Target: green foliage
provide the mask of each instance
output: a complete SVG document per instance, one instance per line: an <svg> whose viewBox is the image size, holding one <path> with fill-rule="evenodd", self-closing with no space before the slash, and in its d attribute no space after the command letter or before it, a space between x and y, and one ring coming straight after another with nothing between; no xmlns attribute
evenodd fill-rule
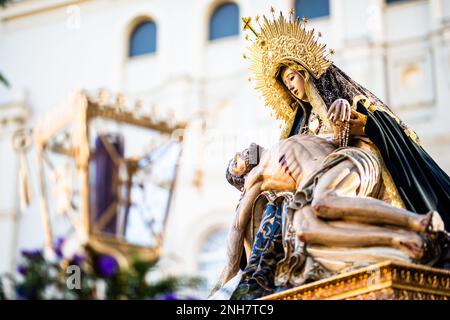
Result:
<svg viewBox="0 0 450 320"><path fill-rule="evenodd" d="M0 282L0 300L6 300L6 296L4 292L3 284L4 283Z"/></svg>
<svg viewBox="0 0 450 320"><path fill-rule="evenodd" d="M9 83L4 76L0 73L0 83L2 83L7 87L11 86L9 84Z"/></svg>
<svg viewBox="0 0 450 320"><path fill-rule="evenodd" d="M47 261L41 251L24 251L22 255L22 260L17 270L17 276L9 275L4 275L3 278L9 277L13 283L17 299L37 300L46 299L75 299L79 300L96 299L168 299L181 298L173 294L180 290L199 288L202 284L201 280L197 278L169 277L152 281L148 280L149 275L155 272L156 265L136 257L128 269L111 268L111 262L115 262L114 258L107 256L109 264L96 266L102 256L91 252L89 257L73 257L69 259L65 259L61 256L53 261ZM69 286L74 265L80 271L79 276L80 284L77 289ZM0 300L7 298L0 280ZM72 269L68 269L72 265Z"/></svg>
<svg viewBox="0 0 450 320"><path fill-rule="evenodd" d="M5 6L6 8L6 5L10 2L12 2L12 0L0 0L0 6L4 8Z"/></svg>
<svg viewBox="0 0 450 320"><path fill-rule="evenodd" d="M171 294L183 288L196 288L202 285L202 280L195 278L167 277L163 279L149 283L146 279L150 272L154 269L154 265L146 261L135 259L129 269L122 270L114 276L106 279L107 286L106 299L153 299L164 298L164 295Z"/></svg>

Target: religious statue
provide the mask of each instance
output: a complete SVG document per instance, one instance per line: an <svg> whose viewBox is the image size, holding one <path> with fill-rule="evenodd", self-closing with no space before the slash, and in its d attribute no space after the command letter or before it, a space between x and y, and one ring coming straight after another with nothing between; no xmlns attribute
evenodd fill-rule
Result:
<svg viewBox="0 0 450 320"><path fill-rule="evenodd" d="M378 261L393 259L409 262L431 263L437 259L439 253L434 242L437 237L435 233L444 229L443 223L438 213L434 211L421 215L389 204L381 200L386 190L381 187L381 167L377 158L370 150L354 147L337 149L333 143L323 138L312 135L296 135L282 141L267 150L255 144L234 156L227 169L227 180L242 192L242 197L237 208L234 222L228 239L228 264L222 276L223 283L229 281L238 271L246 227L252 214L252 206L259 194L266 191L288 191L293 192L284 211L286 223L283 230L285 234L294 233L289 242L285 237L285 245L290 246L291 257L287 256L279 263L277 273L280 279L285 279L293 285L301 285L309 275L303 270L304 262L308 255L327 267L328 271L340 271L354 267L349 261L360 266ZM342 259L343 254L348 257L350 248L360 248L356 255L350 260L346 257Z"/></svg>
<svg viewBox="0 0 450 320"><path fill-rule="evenodd" d="M290 10L288 19L281 13L277 18L272 7L272 19L255 17L260 31L255 30L251 18L243 18L244 30L250 30L252 35L246 35L246 39L251 41L249 48L257 90L262 92L266 105L273 109L276 118L284 122L279 144L272 149L266 150L254 145L242 153L236 154L227 168L227 179L242 192L229 238L229 261L213 293L237 275L237 288L234 293L235 298L254 298L319 279L382 259L394 259L450 267L448 262L442 262L439 243L447 241L450 224L450 179L421 146L417 135L385 104L372 93L354 81L330 60L332 49L327 53L323 44L317 43L321 34L307 28L307 19L293 18L294 12Z"/></svg>

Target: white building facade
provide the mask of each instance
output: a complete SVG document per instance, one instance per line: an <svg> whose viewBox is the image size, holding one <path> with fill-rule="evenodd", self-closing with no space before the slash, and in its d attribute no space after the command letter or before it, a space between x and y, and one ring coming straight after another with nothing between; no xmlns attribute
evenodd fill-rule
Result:
<svg viewBox="0 0 450 320"><path fill-rule="evenodd" d="M156 104L160 110L175 109L179 116L191 120L187 133L179 177L167 227L162 264L167 273L205 275L212 281L223 261L226 236L240 194L225 181L225 168L234 152L242 149L253 142L268 146L279 138L279 123L273 120L249 82L248 62L242 58L246 45L241 28L240 16L270 15L270 5L285 12L296 4L300 15L315 3L309 25L321 31L323 42L336 51L334 61L339 67L390 105L418 134L424 147L446 171L450 169L450 0L344 0L312 1L278 0L274 1L172 0L71 0L15 1L0 11L0 71L11 84L11 88L0 87L0 272L13 270L19 248L41 247L43 240L43 228L36 199L29 209L21 210L19 206L18 176L18 155L13 152L11 138L14 131L25 125L31 126L46 113L65 107L62 101L75 90L82 88L92 92L102 88L134 98L142 98L144 105ZM141 29L153 37L151 47L132 47L134 37L143 23L148 23L148 29ZM216 31L212 20L221 8L230 4L234 5L223 15L231 19ZM32 180L36 195L37 182Z"/></svg>

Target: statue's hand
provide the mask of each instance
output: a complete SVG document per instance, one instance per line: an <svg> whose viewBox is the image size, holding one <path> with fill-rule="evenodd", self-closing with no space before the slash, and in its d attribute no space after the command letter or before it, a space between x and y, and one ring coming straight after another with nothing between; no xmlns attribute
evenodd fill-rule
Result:
<svg viewBox="0 0 450 320"><path fill-rule="evenodd" d="M367 120L367 116L364 115L354 110L351 110L351 117L349 121L351 127L350 128L350 135L354 136L357 135L362 136L360 135L365 135L365 127Z"/></svg>
<svg viewBox="0 0 450 320"><path fill-rule="evenodd" d="M352 110L350 105L348 101L344 99L338 99L333 102L327 114L328 118L335 124L335 138L336 140L339 133L339 126L344 122L349 122L350 126L350 136L361 135L365 135L364 131L367 118L366 116L360 113L355 110Z"/></svg>
<svg viewBox="0 0 450 320"><path fill-rule="evenodd" d="M338 125L343 122L347 122L350 120L351 114L351 107L349 102L345 99L338 99L333 102L328 111L327 116L334 124Z"/></svg>

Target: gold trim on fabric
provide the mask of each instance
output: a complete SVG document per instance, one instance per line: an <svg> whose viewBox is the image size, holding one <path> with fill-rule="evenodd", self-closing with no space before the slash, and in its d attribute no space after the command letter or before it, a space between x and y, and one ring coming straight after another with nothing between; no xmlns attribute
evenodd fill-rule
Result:
<svg viewBox="0 0 450 320"><path fill-rule="evenodd" d="M288 138L293 126L294 121L295 117L296 111L292 111L291 115L288 120L284 121L284 123L280 136L279 140L283 140Z"/></svg>
<svg viewBox="0 0 450 320"><path fill-rule="evenodd" d="M324 134L333 133L333 125L327 116L327 109L326 105L312 82L308 81L305 86L305 91L309 99L309 101L314 111L314 112L318 114L321 121L321 125L319 133Z"/></svg>
<svg viewBox="0 0 450 320"><path fill-rule="evenodd" d="M354 97L352 107L355 111L356 109L357 103L363 100L362 102L363 106L371 112L379 111L387 113L390 117L394 119L399 125L401 125L401 121L394 113L387 109L379 105L373 104L367 96L363 95L359 95ZM414 142L418 145L420 146L420 140L416 133L410 128L405 128L407 129L403 129L403 130L408 137Z"/></svg>
<svg viewBox="0 0 450 320"><path fill-rule="evenodd" d="M396 207L401 208L406 208L390 173L385 164L380 152L374 143L367 137L362 137L356 140L355 146L361 148L365 149L369 149L378 159L380 163L381 167L381 175L383 183L384 188L383 194L379 196L382 200Z"/></svg>

